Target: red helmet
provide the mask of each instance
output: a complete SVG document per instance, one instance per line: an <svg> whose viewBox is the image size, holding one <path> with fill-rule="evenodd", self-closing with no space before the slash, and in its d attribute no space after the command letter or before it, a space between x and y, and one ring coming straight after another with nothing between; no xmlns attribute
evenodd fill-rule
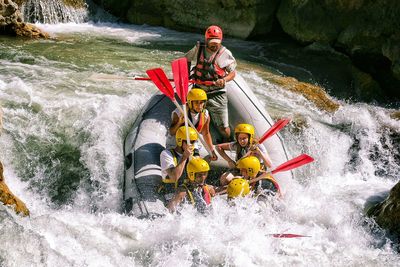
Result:
<svg viewBox="0 0 400 267"><path fill-rule="evenodd" d="M205 37L206 41L210 39L217 39L222 40L223 36L223 34L222 30L219 26L213 25L209 27L208 27L205 33Z"/></svg>

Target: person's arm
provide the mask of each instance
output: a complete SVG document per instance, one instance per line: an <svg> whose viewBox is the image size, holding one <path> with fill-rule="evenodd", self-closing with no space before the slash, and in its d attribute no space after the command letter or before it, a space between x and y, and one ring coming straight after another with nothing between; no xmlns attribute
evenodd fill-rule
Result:
<svg viewBox="0 0 400 267"><path fill-rule="evenodd" d="M222 157L223 158L227 161L230 168L235 168L236 166L236 165L235 161L230 158L225 152L225 150L229 150L230 148L230 143L223 143L215 146L218 152Z"/></svg>
<svg viewBox="0 0 400 267"><path fill-rule="evenodd" d="M170 200L167 206L168 210L172 213L175 211L177 206L183 201L186 196L186 192L184 190L183 192L177 191L173 198Z"/></svg>
<svg viewBox="0 0 400 267"><path fill-rule="evenodd" d="M215 197L216 193L214 186L210 185L207 185L209 192L211 196L211 197Z"/></svg>
<svg viewBox="0 0 400 267"><path fill-rule="evenodd" d="M215 152L213 143L212 142L212 138L209 127L210 121L210 116L208 116L207 120L201 131L201 133L203 136L205 140L205 141L210 149L211 152L212 150L212 155L211 160L214 161L218 159L218 157Z"/></svg>
<svg viewBox="0 0 400 267"><path fill-rule="evenodd" d="M263 145L256 145L254 150L250 152L252 153L251 154L260 158L261 158L264 163L268 168L272 168L272 163L270 158L265 148L261 148L259 147Z"/></svg>
<svg viewBox="0 0 400 267"><path fill-rule="evenodd" d="M177 115L179 114L175 112L174 112L172 116L172 121L169 130L170 135L174 136L179 128L180 127L184 124L184 115L182 114Z"/></svg>
<svg viewBox="0 0 400 267"><path fill-rule="evenodd" d="M225 53L217 60L217 64L223 69L224 69L227 74L224 78L220 79L219 79L215 82L216 86L221 87L225 87L226 83L234 79L236 75L236 69L237 63L231 52L229 50L225 50Z"/></svg>
<svg viewBox="0 0 400 267"><path fill-rule="evenodd" d="M168 176L171 180L176 181L181 177L184 171L185 166L186 162L189 158L193 151L193 146L186 146L186 148L183 154L176 167L170 168L166 170Z"/></svg>

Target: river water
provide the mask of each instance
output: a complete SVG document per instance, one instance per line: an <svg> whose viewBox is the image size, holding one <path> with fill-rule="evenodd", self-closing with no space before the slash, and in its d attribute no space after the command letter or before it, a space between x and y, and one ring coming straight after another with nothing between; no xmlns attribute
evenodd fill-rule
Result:
<svg viewBox="0 0 400 267"><path fill-rule="evenodd" d="M296 183L281 201L272 200L268 203L257 203L252 199L238 200L235 206L229 206L224 198L215 198L213 209L207 216L198 214L189 206L184 208L180 215L169 215L152 221L133 218L121 213L123 168L123 141L137 115L150 97L158 89L149 82L120 80L98 80L99 74L122 76L144 75L146 69L162 67L170 74L170 61L182 55L201 35L182 33L155 27L99 23L37 25L57 38L57 40L29 40L0 37L0 98L4 113L4 130L0 138L1 160L4 164L6 180L13 192L21 198L31 210L31 218L21 218L4 206L0 207L0 233L3 244L0 248L0 266L362 266L399 266L400 258L390 240L363 215L366 201L387 192L398 180L400 122L390 118L391 110L367 104L340 101L341 107L334 115L318 110L314 105L303 98L265 80L251 68L259 66L264 57L260 52L260 44L227 39L226 45L238 55L240 72L273 118L292 117L302 122L300 126L290 125L281 132L292 157L306 152L315 158L315 162L295 171ZM272 233L295 233L309 237L286 239L271 237ZM251 63L255 57L259 63Z"/></svg>

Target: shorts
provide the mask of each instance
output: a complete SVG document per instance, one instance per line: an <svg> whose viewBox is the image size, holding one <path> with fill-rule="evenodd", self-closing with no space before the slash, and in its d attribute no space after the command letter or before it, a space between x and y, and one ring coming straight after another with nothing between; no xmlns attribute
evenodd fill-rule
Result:
<svg viewBox="0 0 400 267"><path fill-rule="evenodd" d="M228 108L228 101L226 92L217 92L213 93L209 93L208 95L208 99L206 108L207 108L210 114L212 120L214 124L218 127L222 127L227 128L229 127Z"/></svg>

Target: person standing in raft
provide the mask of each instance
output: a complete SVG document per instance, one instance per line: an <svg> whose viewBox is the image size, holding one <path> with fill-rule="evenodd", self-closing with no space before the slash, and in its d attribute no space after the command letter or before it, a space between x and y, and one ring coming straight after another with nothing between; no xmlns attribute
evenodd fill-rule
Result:
<svg viewBox="0 0 400 267"><path fill-rule="evenodd" d="M162 179L162 184L159 189L159 193L164 195L166 201L169 201L172 197L177 187L182 184L185 177L186 176L184 172L186 164L190 156L192 156L194 152L194 143L198 138L196 131L190 127L188 128L189 132L190 145L188 145L185 126L181 126L176 132L175 136L176 142L176 146L172 149L166 149L161 152L160 156L160 160Z"/></svg>
<svg viewBox="0 0 400 267"><path fill-rule="evenodd" d="M217 160L218 158L214 150L214 147L212 143L212 138L209 127L210 121L210 116L208 110L205 108L207 100L207 95L204 90L197 88L193 88L188 92L187 99L188 114L188 118L193 124L199 133L204 137L205 141L212 152L211 160ZM178 128L184 125L184 114L180 113L179 109L177 107L172 113L172 120L169 131L170 135L173 136L175 135Z"/></svg>
<svg viewBox="0 0 400 267"><path fill-rule="evenodd" d="M195 157L189 161L186 167L187 178L183 184L177 188L175 195L172 199L168 204L168 208L171 212L175 211L177 206L185 201L194 205L196 209L200 212L204 212L211 203L212 197L215 197L215 192L214 187L205 183L205 181L208 175L208 171L210 170L209 164L203 159L199 157Z"/></svg>
<svg viewBox="0 0 400 267"><path fill-rule="evenodd" d="M256 156L265 167L271 168L272 164L270 159L265 148L263 144L257 144L254 137L255 133L254 127L249 124L238 124L235 128L234 132L236 141L217 145L216 148L218 152L228 163L231 169L223 174L220 179L220 182L222 186L226 185L232 180L234 176L239 174L239 172L236 168L236 162L243 157L248 156ZM231 159L225 152L227 150L234 151L236 152L236 156L235 160Z"/></svg>
<svg viewBox="0 0 400 267"><path fill-rule="evenodd" d="M201 88L207 92L208 100L208 105L207 107L210 112L212 120L221 134L225 142L230 140L230 131L228 117L228 101L225 87L226 83L234 79L236 74L236 61L231 52L221 44L223 37L223 33L220 27L213 25L208 27L205 33L205 43L198 42L185 56L187 58L189 69L192 61L196 62L194 67L191 71L192 73L191 78L196 80L205 81L213 81L214 85L209 86L201 85L194 85L194 87Z"/></svg>

